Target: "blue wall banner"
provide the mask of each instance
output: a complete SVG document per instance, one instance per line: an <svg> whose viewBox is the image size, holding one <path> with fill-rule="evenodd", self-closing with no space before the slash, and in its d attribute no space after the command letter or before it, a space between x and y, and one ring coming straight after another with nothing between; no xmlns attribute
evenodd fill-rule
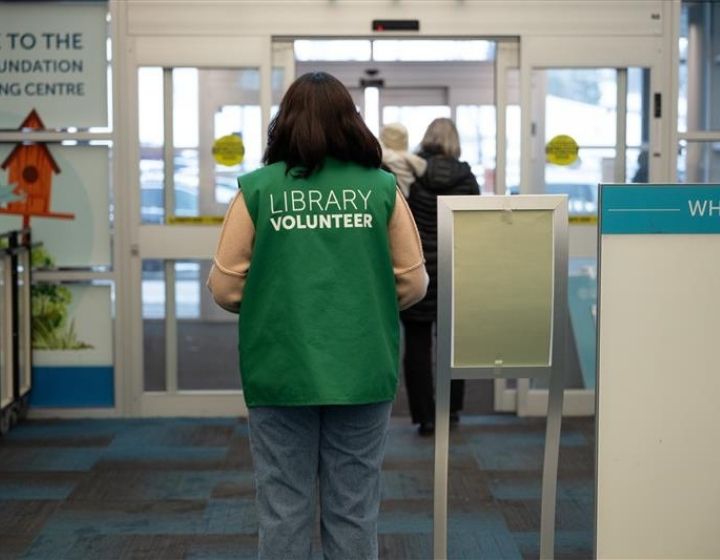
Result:
<svg viewBox="0 0 720 560"><path fill-rule="evenodd" d="M600 186L600 199L601 213L600 228L601 234L720 234L720 185L705 184L677 185L637 185L606 184Z"/></svg>

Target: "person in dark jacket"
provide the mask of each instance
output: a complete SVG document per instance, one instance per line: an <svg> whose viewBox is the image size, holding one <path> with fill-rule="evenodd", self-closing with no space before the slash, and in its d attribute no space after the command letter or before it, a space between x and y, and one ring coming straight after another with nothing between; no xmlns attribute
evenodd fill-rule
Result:
<svg viewBox="0 0 720 560"><path fill-rule="evenodd" d="M418 432L422 435L434 434L435 404L433 382L433 328L437 318L437 197L448 195L480 195L478 183L468 164L458 159L461 151L457 129L449 118L437 118L430 124L421 143L419 155L427 161L427 170L411 185L408 202L418 228L426 261L426 267L430 280L425 298L401 313L405 335L404 374L412 422L419 425ZM464 390L464 380L452 380L451 385L450 422L455 425L459 420L459 413L463 406Z"/></svg>

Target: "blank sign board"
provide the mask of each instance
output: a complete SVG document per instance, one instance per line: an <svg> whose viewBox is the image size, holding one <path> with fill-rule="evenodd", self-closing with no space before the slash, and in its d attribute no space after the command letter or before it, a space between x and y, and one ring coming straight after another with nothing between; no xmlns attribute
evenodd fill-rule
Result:
<svg viewBox="0 0 720 560"><path fill-rule="evenodd" d="M599 338L598 345L596 551L597 558L637 559L720 558L720 435L718 344L720 321L720 185L604 185L601 190Z"/></svg>
<svg viewBox="0 0 720 560"><path fill-rule="evenodd" d="M553 276L553 210L517 210L497 209L454 212L453 230L453 367L492 367L501 361L503 367L550 366L552 352Z"/></svg>

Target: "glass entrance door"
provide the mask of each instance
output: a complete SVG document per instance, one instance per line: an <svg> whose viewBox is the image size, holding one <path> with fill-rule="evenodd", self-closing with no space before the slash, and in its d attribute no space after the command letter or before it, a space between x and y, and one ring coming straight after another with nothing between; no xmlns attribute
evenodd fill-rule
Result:
<svg viewBox="0 0 720 560"><path fill-rule="evenodd" d="M199 39L184 52L160 50L160 54L139 47L136 72L138 168L134 187L132 259L139 289L135 290L137 332L135 336L137 373L134 382L139 415L187 414L243 414L244 408L237 356L237 316L217 308L205 286L225 210L237 192L237 176L260 167L269 117L294 72L284 49L271 45L269 38L245 38L219 41Z"/></svg>
<svg viewBox="0 0 720 560"><path fill-rule="evenodd" d="M659 90L657 52L644 46L618 45L610 39L575 39L573 49L567 49L560 37L531 38L523 44L520 64L521 74L522 146L521 182L513 192L528 193L563 194L568 196L569 216L569 262L565 408L566 414L593 414L595 398L595 339L597 313L596 300L598 183L649 182L665 162L667 155L660 152L659 134L661 115L658 96L650 94ZM517 412L522 415L543 415L547 406L547 389L538 383L520 379L517 386Z"/></svg>
<svg viewBox="0 0 720 560"><path fill-rule="evenodd" d="M649 69L635 68L557 68L537 69L532 72L533 93L532 104L533 134L533 184L546 194L567 194L570 216L595 216L597 212L598 194L597 185L604 182L648 182L649 84ZM575 154L565 155L561 152L565 147L564 143L574 144Z"/></svg>
<svg viewBox="0 0 720 560"><path fill-rule="evenodd" d="M533 185L542 193L567 195L570 220L570 242L573 246L569 260L567 346L565 369L565 380L572 406L592 412L596 379L597 261L594 242L597 220L599 183L647 182L650 117L649 98L649 69L636 67L626 68L546 68L534 70L532 74L533 164ZM520 386L527 390L542 391L544 401L544 385L534 379L531 384Z"/></svg>

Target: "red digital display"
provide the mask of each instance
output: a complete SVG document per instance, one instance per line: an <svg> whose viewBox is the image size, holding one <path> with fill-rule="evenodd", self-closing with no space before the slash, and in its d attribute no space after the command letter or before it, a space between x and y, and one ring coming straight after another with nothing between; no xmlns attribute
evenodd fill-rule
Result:
<svg viewBox="0 0 720 560"><path fill-rule="evenodd" d="M377 32L396 31L419 31L420 29L419 20L372 20L372 30Z"/></svg>

